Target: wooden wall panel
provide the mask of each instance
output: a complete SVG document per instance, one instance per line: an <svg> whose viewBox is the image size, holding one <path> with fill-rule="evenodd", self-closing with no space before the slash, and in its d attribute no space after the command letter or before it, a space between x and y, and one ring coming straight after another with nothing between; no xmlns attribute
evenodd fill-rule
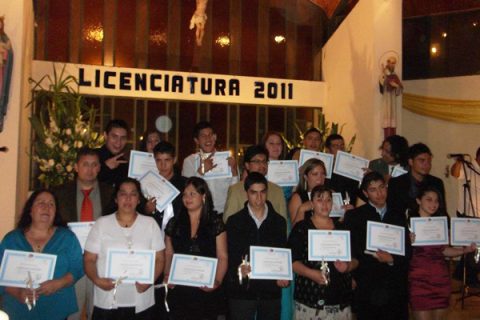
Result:
<svg viewBox="0 0 480 320"><path fill-rule="evenodd" d="M46 60L65 62L69 62L69 36L70 14L70 6L68 1L60 0L50 0L48 6L48 24L46 38Z"/></svg>
<svg viewBox="0 0 480 320"><path fill-rule="evenodd" d="M45 46L46 39L48 20L48 0L37 0L36 5L35 19L37 24L35 35L35 59L41 60L45 60L45 54L46 44Z"/></svg>
<svg viewBox="0 0 480 320"><path fill-rule="evenodd" d="M167 65L167 45L168 23L170 18L168 14L168 1L162 0L151 0L149 10L148 54L148 67L154 69L166 69Z"/></svg>
<svg viewBox="0 0 480 320"><path fill-rule="evenodd" d="M176 1L181 8L180 31L177 37L179 36L180 44L180 71L192 71L193 60L195 41L195 30L189 30L189 23L195 9L195 0L185 0L183 1Z"/></svg>
<svg viewBox="0 0 480 320"><path fill-rule="evenodd" d="M104 8L104 0L83 0L83 19L81 35L80 62L86 64L102 65L103 61L103 51L104 35L105 35L103 18Z"/></svg>
<svg viewBox="0 0 480 320"><path fill-rule="evenodd" d="M269 15L269 32L267 33L269 49L268 72L268 77L283 78L286 74L286 43L283 41L279 41L279 37L285 37L286 33L286 27L285 16L286 12L284 8L277 8L270 8Z"/></svg>
<svg viewBox="0 0 480 320"><path fill-rule="evenodd" d="M115 30L116 18L117 2L114 0L104 0L104 14L103 19L104 23L103 34L104 47L103 56L103 64L107 66L111 66L115 65Z"/></svg>
<svg viewBox="0 0 480 320"><path fill-rule="evenodd" d="M229 7L229 1L223 0L213 1L212 10L213 10L212 17L212 57L211 55L212 65L211 72L222 74L229 74L229 55L231 41L230 26L230 21L229 16L230 12ZM222 45L220 41L224 39L229 39L230 43ZM204 45L208 46L208 42Z"/></svg>
<svg viewBox="0 0 480 320"><path fill-rule="evenodd" d="M135 60L135 66L139 68L147 68L148 52L148 18L149 4L149 0L136 0L136 17L135 52L134 56Z"/></svg>
<svg viewBox="0 0 480 320"><path fill-rule="evenodd" d="M135 53L136 35L136 0L122 0L117 7L117 14L115 26L115 66L124 67L135 67L135 61L136 51Z"/></svg>
<svg viewBox="0 0 480 320"><path fill-rule="evenodd" d="M79 59L81 39L81 23L82 15L83 17L83 12L81 4L81 0L70 0L70 31L69 40L70 38L69 47L69 57L68 62L79 63Z"/></svg>
<svg viewBox="0 0 480 320"><path fill-rule="evenodd" d="M241 74L247 76L252 76L257 74L257 59L258 29L258 0L251 0L247 3L246 1L242 1L242 5L241 14L242 18L241 41Z"/></svg>
<svg viewBox="0 0 480 320"><path fill-rule="evenodd" d="M296 61L295 66L296 64L297 73L294 79L307 79L311 80L313 77L313 60L314 52L312 46L312 26L303 26L301 25L297 27L297 40Z"/></svg>

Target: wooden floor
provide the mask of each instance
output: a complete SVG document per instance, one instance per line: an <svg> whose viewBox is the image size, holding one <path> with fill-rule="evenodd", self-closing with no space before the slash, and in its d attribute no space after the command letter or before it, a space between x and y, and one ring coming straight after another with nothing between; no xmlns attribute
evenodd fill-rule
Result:
<svg viewBox="0 0 480 320"><path fill-rule="evenodd" d="M459 293L454 293L451 297L450 303L450 307L447 319L450 320L480 320L480 296L475 296L467 297L464 301L464 307L462 311L461 294ZM453 280L452 283L452 288L454 292L458 292L461 286L460 282ZM476 293L480 294L480 289L471 289L469 293Z"/></svg>

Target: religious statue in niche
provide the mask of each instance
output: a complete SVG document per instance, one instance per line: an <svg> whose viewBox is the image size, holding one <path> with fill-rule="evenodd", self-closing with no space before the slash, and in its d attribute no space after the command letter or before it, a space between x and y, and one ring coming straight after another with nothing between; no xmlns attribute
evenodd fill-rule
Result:
<svg viewBox="0 0 480 320"><path fill-rule="evenodd" d="M208 0L196 0L196 9L190 21L190 27L189 25L190 30L196 28L196 42L197 46L201 46L204 35L206 22L207 20L206 9L208 2Z"/></svg>
<svg viewBox="0 0 480 320"><path fill-rule="evenodd" d="M4 25L5 17L1 15L0 20L0 132L4 131L3 130L4 118L6 114L8 102L10 83L12 71L13 61L13 51L11 43L9 39L4 30Z"/></svg>
<svg viewBox="0 0 480 320"><path fill-rule="evenodd" d="M397 110L397 97L402 94L403 86L398 76L395 72L395 68L398 60L398 54L392 51L388 51L382 57L382 58L386 56L386 61L380 58L381 68L381 75L379 81L380 92L383 96L383 121L382 126L384 130L384 134L385 138L396 133Z"/></svg>

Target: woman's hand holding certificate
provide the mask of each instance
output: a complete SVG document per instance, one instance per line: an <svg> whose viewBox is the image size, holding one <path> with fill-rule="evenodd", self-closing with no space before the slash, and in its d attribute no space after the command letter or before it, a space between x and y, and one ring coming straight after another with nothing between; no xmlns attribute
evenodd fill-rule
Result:
<svg viewBox="0 0 480 320"><path fill-rule="evenodd" d="M308 261L351 261L350 240L350 231L328 230L308 230Z"/></svg>
<svg viewBox="0 0 480 320"><path fill-rule="evenodd" d="M215 276L217 267L218 259L205 257L181 254L174 254L171 263L171 269L168 280L168 284L184 285L184 286L213 288L215 284Z"/></svg>
<svg viewBox="0 0 480 320"><path fill-rule="evenodd" d="M414 246L439 245L446 245L449 243L448 234L448 226L447 217L429 217L425 218L411 218L411 225L412 231L415 235L415 241L411 244Z"/></svg>
<svg viewBox="0 0 480 320"><path fill-rule="evenodd" d="M39 287L41 283L53 279L53 275L57 256L55 255L12 250L6 249L3 258L0 268L0 285L3 286L35 289Z"/></svg>

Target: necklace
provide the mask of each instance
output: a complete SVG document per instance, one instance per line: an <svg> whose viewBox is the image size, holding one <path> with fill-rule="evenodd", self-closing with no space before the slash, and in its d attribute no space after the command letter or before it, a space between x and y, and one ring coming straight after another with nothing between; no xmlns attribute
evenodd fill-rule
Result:
<svg viewBox="0 0 480 320"><path fill-rule="evenodd" d="M46 244L47 244L51 237L53 233L54 228L52 227L47 229L46 233L42 232L39 234L31 229L28 230L25 234L27 240L32 247L33 251L36 252L42 252Z"/></svg>
<svg viewBox="0 0 480 320"><path fill-rule="evenodd" d="M137 213L135 213L133 217L127 220L126 219L122 219L118 214L116 214L116 218L121 227L125 227L126 228L131 227L134 223L137 217Z"/></svg>

